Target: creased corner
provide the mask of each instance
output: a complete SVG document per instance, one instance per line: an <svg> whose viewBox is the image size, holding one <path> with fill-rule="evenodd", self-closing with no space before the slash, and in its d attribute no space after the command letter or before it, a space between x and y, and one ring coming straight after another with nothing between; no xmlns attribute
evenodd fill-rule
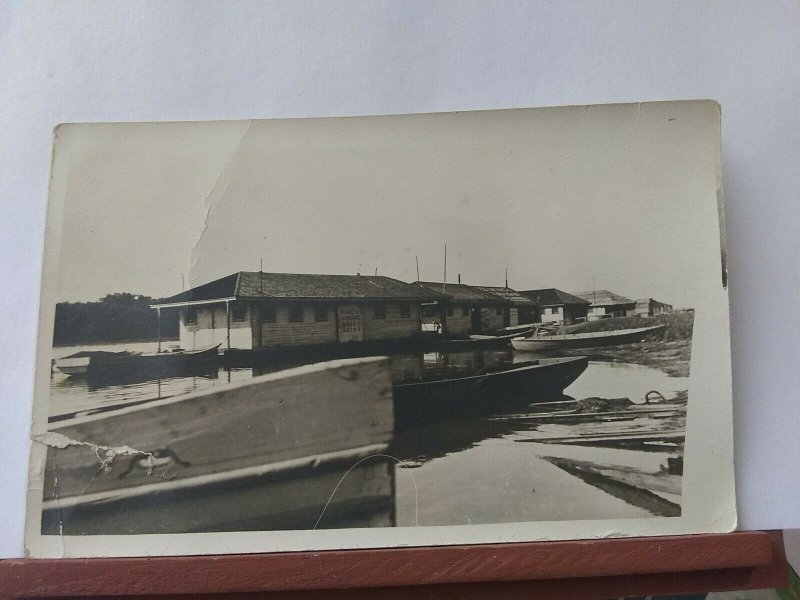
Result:
<svg viewBox="0 0 800 600"><path fill-rule="evenodd" d="M102 471L106 472L110 471L115 460L121 456L142 456L147 457L149 465L148 471L148 475L152 474L155 463L155 457L152 453L136 449L126 445L116 446L108 446L95 444L90 442L78 441L56 432L46 432L46 433L34 435L31 439L35 442L57 449L63 449L73 446L84 446L93 450L99 462L99 467Z"/></svg>

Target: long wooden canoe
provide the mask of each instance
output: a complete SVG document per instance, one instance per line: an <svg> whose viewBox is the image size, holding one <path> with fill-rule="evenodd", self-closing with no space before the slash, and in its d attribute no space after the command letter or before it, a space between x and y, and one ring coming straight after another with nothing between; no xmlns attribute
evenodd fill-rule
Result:
<svg viewBox="0 0 800 600"><path fill-rule="evenodd" d="M609 346L639 342L651 335L659 333L665 329L665 324L648 327L589 333L542 335L527 337L518 337L512 338L511 343L515 350L534 352L542 350L551 350L594 347Z"/></svg>

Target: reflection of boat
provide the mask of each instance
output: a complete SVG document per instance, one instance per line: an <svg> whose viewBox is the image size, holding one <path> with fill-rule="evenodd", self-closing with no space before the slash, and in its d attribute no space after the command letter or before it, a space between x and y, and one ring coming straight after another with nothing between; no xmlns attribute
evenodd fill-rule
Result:
<svg viewBox="0 0 800 600"><path fill-rule="evenodd" d="M354 526L393 526L393 493L394 461L385 454L393 433L392 406L387 358L364 358L309 365L237 383L51 424L48 432L34 438L48 446L44 478L42 531L47 534L83 535L88 534L162 533Z"/></svg>
<svg viewBox="0 0 800 600"><path fill-rule="evenodd" d="M680 500L682 488L682 474L673 472L669 467L662 467L657 470L628 465L607 464L557 457L544 457L551 463L586 482L628 502L646 509L660 516L677 516L681 515Z"/></svg>
<svg viewBox="0 0 800 600"><path fill-rule="evenodd" d="M524 351L554 350L561 349L607 346L639 342L648 336L663 331L665 325L658 325L649 327L588 333L541 335L536 335L529 337L512 337L511 344L515 350Z"/></svg>
<svg viewBox="0 0 800 600"><path fill-rule="evenodd" d="M395 418L400 425L412 422L423 422L429 419L458 419L470 414L480 413L489 414L507 407L524 405L560 396L564 389L577 379L588 366L588 357L568 357L564 358L548 358L516 364L490 367L472 375L452 377L428 378L418 381L396 383L393 387L395 404Z"/></svg>
<svg viewBox="0 0 800 600"><path fill-rule="evenodd" d="M107 379L112 380L119 378L126 380L133 378L148 379L194 372L200 367L215 366L218 360L220 344L196 350L178 350L162 352L140 352L124 351L120 352L98 351L82 351L57 360L54 366L60 371L68 375L85 375L91 378Z"/></svg>

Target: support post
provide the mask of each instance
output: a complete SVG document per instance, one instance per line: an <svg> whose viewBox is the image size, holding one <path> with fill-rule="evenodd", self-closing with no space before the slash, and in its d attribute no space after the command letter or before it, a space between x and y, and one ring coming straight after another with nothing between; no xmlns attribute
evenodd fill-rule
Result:
<svg viewBox="0 0 800 600"><path fill-rule="evenodd" d="M157 312L157 326L158 346L158 352L160 353L162 349L161 328L160 307L156 308Z"/></svg>
<svg viewBox="0 0 800 600"><path fill-rule="evenodd" d="M231 349L230 340L230 301L225 301L226 313L226 318L227 334L226 341L227 349Z"/></svg>

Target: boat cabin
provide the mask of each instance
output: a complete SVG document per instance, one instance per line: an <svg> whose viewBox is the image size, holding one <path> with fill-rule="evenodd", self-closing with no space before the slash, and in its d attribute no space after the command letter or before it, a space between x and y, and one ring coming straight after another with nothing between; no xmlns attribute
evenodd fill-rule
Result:
<svg viewBox="0 0 800 600"><path fill-rule="evenodd" d="M180 310L180 342L182 348L193 349L221 343L223 348L252 349L279 346L293 346L410 338L418 334L422 326L422 303L442 300L441 294L391 278L382 276L297 274L281 273L239 272L174 295L151 307L159 311L169 309Z"/></svg>
<svg viewBox="0 0 800 600"><path fill-rule="evenodd" d="M538 289L521 291L520 293L534 302L538 310L538 323L570 324L586 320L590 303L586 300L555 288Z"/></svg>
<svg viewBox="0 0 800 600"><path fill-rule="evenodd" d="M515 290L508 287L496 286L475 286L478 290L492 295L506 302L507 304L504 326L509 327L537 322L538 312L536 304L530 299Z"/></svg>
<svg viewBox="0 0 800 600"><path fill-rule="evenodd" d="M508 302L504 299L483 291L476 287L460 283L456 284L436 282L416 282L415 285L430 292L438 292L443 298L423 306L423 327L428 330L435 330L448 335L465 335L497 330L505 326L508 315Z"/></svg>
<svg viewBox="0 0 800 600"><path fill-rule="evenodd" d="M607 290L595 290L584 292L578 292L571 294L590 302L587 318L590 321L608 318L629 316L635 313L636 305L635 301Z"/></svg>

